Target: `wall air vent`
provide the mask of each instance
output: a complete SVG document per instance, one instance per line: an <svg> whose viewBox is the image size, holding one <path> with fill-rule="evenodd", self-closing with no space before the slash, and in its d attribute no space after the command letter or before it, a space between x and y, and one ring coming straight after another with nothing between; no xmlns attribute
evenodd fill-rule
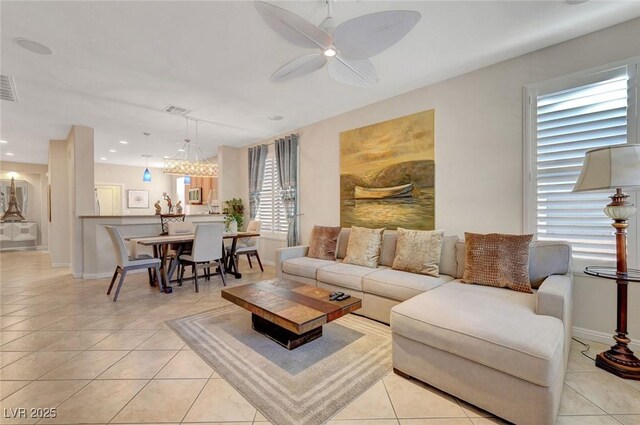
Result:
<svg viewBox="0 0 640 425"><path fill-rule="evenodd" d="M164 107L164 112L166 112L173 115L184 116L186 116L192 111L185 108L173 105L170 105L165 108Z"/></svg>
<svg viewBox="0 0 640 425"><path fill-rule="evenodd" d="M13 77L5 75L0 75L0 96L1 100L4 100L12 102L18 102L18 98Z"/></svg>

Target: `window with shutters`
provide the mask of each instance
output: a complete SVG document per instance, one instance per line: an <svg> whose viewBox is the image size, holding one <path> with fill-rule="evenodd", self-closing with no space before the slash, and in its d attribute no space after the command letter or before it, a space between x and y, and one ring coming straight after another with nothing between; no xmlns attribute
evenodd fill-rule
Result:
<svg viewBox="0 0 640 425"><path fill-rule="evenodd" d="M288 223L281 195L278 179L278 172L277 163L273 157L266 158L263 184L261 190L260 201L257 214L257 218L261 223L261 232L286 233L288 229Z"/></svg>
<svg viewBox="0 0 640 425"><path fill-rule="evenodd" d="M576 269L581 270L584 265L615 262L616 249L611 220L602 212L614 190L600 192L572 193L573 187L579 176L585 153L594 148L636 142L637 114L636 106L637 92L637 64L633 63L609 70L565 78L527 88L528 111L527 118L528 139L526 180L526 218L531 232L535 233L538 240L566 240L572 243ZM637 261L637 217L633 217L629 230L629 257L632 263ZM636 199L636 194L630 193L633 203Z"/></svg>

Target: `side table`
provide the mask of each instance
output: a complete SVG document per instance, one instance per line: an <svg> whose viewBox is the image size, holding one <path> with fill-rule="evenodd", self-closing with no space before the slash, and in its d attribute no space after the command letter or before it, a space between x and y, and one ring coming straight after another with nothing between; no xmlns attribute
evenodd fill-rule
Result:
<svg viewBox="0 0 640 425"><path fill-rule="evenodd" d="M628 336L627 325L627 295L629 282L640 282L640 270L634 269L630 269L624 273L618 272L616 267L605 267L589 266L583 271L588 275L608 279L615 280L617 285L617 324L616 333L613 337L616 342L610 349L597 355L596 360L596 366L609 372L626 379L640 380L640 361L628 346L631 340Z"/></svg>

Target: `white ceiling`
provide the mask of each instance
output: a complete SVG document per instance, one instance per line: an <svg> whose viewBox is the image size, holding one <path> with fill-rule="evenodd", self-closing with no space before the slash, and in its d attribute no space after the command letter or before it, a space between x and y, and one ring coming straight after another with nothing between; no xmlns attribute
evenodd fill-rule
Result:
<svg viewBox="0 0 640 425"><path fill-rule="evenodd" d="M640 1L594 1L572 6L563 1L337 1L333 8L336 23L367 13L395 9L419 10L423 18L408 36L392 48L373 58L380 81L374 88L359 88L342 85L328 78L325 70L281 84L268 81L272 71L306 51L287 43L267 27L249 1L173 1L137 2L133 1L1 2L1 73L14 76L20 102L1 102L1 139L10 142L2 146L2 160L47 163L48 139L64 139L73 123L95 128L95 160L106 156L108 163L144 165L144 131L151 132L149 148L151 163L160 165L163 155L175 155L185 136L185 120L161 111L169 104L190 108L192 116L207 121L199 123L199 142L206 155L214 156L220 144L239 146L258 141L469 71L554 44L640 16ZM325 16L325 1L278 2L278 4L318 24ZM37 55L14 44L19 36L45 44L55 52L52 56ZM268 121L270 115L283 115L283 121ZM127 139L127 146L118 143Z"/></svg>

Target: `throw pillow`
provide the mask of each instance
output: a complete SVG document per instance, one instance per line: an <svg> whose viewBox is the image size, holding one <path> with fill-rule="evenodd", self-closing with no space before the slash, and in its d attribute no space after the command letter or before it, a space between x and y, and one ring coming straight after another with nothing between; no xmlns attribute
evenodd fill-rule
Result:
<svg viewBox="0 0 640 425"><path fill-rule="evenodd" d="M341 231L341 227L334 227L314 226L310 239L310 245L307 257L328 260L335 260L336 256L336 248L339 235Z"/></svg>
<svg viewBox="0 0 640 425"><path fill-rule="evenodd" d="M529 248L533 235L478 234L470 233L465 233L466 256L465 261L465 268L462 281L466 283L471 283L489 286L508 288L519 292L532 293L528 270L529 258Z"/></svg>
<svg viewBox="0 0 640 425"><path fill-rule="evenodd" d="M384 228L378 229L371 229L352 226L347 247L346 255L343 261L345 263L359 265L372 268L377 268L379 262Z"/></svg>
<svg viewBox="0 0 640 425"><path fill-rule="evenodd" d="M410 230L398 227L397 230L397 239L396 252L392 267L393 269L439 277L439 266L444 236L444 231L439 230L429 231Z"/></svg>

